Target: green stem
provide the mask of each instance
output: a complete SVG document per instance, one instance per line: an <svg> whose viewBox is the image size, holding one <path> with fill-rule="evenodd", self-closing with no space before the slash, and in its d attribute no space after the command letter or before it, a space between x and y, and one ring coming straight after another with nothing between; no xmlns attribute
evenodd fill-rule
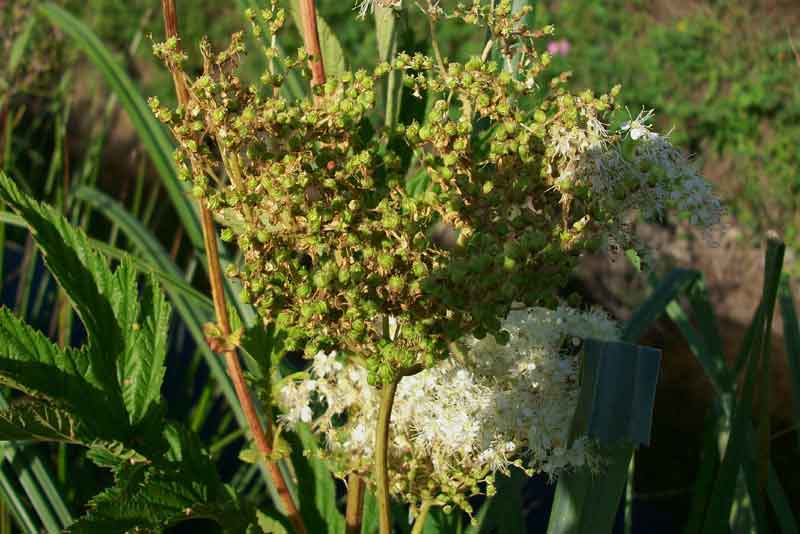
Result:
<svg viewBox="0 0 800 534"><path fill-rule="evenodd" d="M430 16L428 17L430 36L431 34L431 42L435 57L439 68L443 77L447 77L447 70L444 63L443 57L441 53L437 37L436 38L435 24L434 20Z"/></svg>
<svg viewBox="0 0 800 534"><path fill-rule="evenodd" d="M389 428L392 408L397 387L401 376L384 386L381 397L381 403L378 418L378 424L376 434L376 449L375 453L376 463L377 498L379 506L379 525L381 534L391 534L391 501L389 492L388 461L388 448Z"/></svg>
<svg viewBox="0 0 800 534"><path fill-rule="evenodd" d="M417 516L415 520L414 525L412 529L411 534L421 534L423 531L425 522L433 503L432 499L425 499L422 503L421 507Z"/></svg>
<svg viewBox="0 0 800 534"><path fill-rule="evenodd" d="M381 393L381 402L376 433L375 465L377 486L376 490L379 509L379 518L380 534L391 534L391 500L389 491L388 460L389 433L391 413L398 384L403 377L413 375L422 371L424 367L419 363L409 367L398 370L391 383L385 385Z"/></svg>

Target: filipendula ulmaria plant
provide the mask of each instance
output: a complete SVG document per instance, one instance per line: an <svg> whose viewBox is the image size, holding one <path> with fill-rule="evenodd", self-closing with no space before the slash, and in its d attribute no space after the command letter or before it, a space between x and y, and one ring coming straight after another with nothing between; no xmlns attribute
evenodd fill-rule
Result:
<svg viewBox="0 0 800 534"><path fill-rule="evenodd" d="M302 348L314 362L304 379L276 388L288 423L307 422L326 439L327 455L337 473L367 477L383 469L371 454L381 446L365 422L374 420L379 396L369 385L394 383L411 370L428 369L399 384L394 426L388 438L388 477L391 493L416 507L425 502L471 510L465 497L491 489L494 473L515 465L556 475L564 467L601 463L584 439L566 447L567 422L576 398L576 353L562 347L563 340L593 333L565 331L534 321L520 330L510 312L520 307L537 316L558 303L557 296L582 253L604 249L645 251L632 232L636 220L660 218L669 210L706 229L717 224L723 211L708 185L662 135L652 132L645 112L612 131L608 127L619 87L605 95L573 94L565 89L566 73L548 82L541 78L550 56L537 52L536 43L553 29L530 30L522 22L526 10L512 16L510 2L502 1L495 6L474 5L445 12L434 2L419 6L434 26L449 18L489 35L483 53L464 62L401 53L370 71L346 72L315 88L307 98L292 100L282 97L283 71L294 71L309 78L305 52L280 60L275 46L265 48L271 68L257 85L246 85L236 74L239 56L246 51L241 33L235 35L229 49L217 54L203 41L204 74L192 80L180 69L184 58L173 39L154 48L174 73L190 80L190 103L172 112L152 100L153 112L171 128L180 145L175 155L182 175L225 225L222 238L236 242L244 255L242 270L232 270L266 324L276 325L288 335L288 348ZM374 124L394 124L394 120L376 120L376 90L387 75L399 75L408 93L430 102L424 120L375 129ZM268 10L249 14L256 28L269 28L273 44L286 16L274 2ZM494 414L490 408L503 395L521 407L526 395L543 406L536 415L512 410ZM477 434L450 433L444 444L432 430L448 422L461 421L460 432L472 428ZM487 403L451 403L468 388ZM531 333L549 331L556 344L534 344ZM446 360L456 341L462 346L457 359ZM551 391L548 405L541 391Z"/></svg>
<svg viewBox="0 0 800 534"><path fill-rule="evenodd" d="M269 70L257 85L246 85L236 73L240 55L247 52L242 34L236 34L227 50L215 55L207 41L200 43L205 72L191 81L188 106L170 112L153 99L152 109L171 129L180 145L175 155L183 178L192 182L194 191L226 224L222 239L235 241L245 256L241 271L231 270L265 323L277 325L288 333L290 346L303 347L307 355L336 350L362 359L372 383L392 381L399 371L420 364L427 367L448 355L448 344L467 334L509 339L500 324L515 302L551 307L581 254L608 246L637 246L628 225L638 214L650 217L677 206L708 227L719 219L719 205L708 187L663 138L649 131L645 120L631 121L626 130L609 134L604 126L618 94L569 93L563 75L544 88L537 82L550 57L537 51L536 41L553 30L532 31L521 23L525 11L512 15L509 1L493 7L476 3L448 14L431 4L423 11L435 22L446 16L492 35L482 56L460 62L403 53L369 71L346 72L313 89L308 98L292 101L280 95L284 77ZM406 87L433 103L424 120L374 132L370 120L376 112L376 84L391 71L399 71ZM154 48L181 77L182 54L173 39ZM273 1L270 9L253 14L277 34L286 17ZM309 75L303 50L282 60L285 68ZM419 195L407 192L406 178L420 173L429 185ZM519 66L513 75L489 58L493 49ZM413 164L407 167L394 141L399 139L414 153ZM435 240L432 231L437 225L453 231L453 242ZM399 332L390 340L385 325L391 317ZM279 60L276 47L265 48L270 62ZM697 193L688 202L687 183Z"/></svg>

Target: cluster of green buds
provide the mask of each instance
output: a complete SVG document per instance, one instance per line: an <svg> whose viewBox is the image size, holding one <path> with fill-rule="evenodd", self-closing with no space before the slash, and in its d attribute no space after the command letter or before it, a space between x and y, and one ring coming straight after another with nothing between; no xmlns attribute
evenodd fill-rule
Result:
<svg viewBox="0 0 800 534"><path fill-rule="evenodd" d="M276 47L266 47L272 69L262 77L261 85L247 85L237 76L238 57L246 51L242 34L235 35L229 48L217 55L203 41L204 74L191 81L189 103L173 112L152 101L153 110L171 129L179 144L176 156L181 175L225 225L221 238L236 243L244 256L243 266L228 273L242 282L244 295L265 321L286 331L290 344L312 357L320 351L349 353L362 359L372 383L392 381L403 370L419 365L429 367L448 354L448 344L469 334L479 338L490 334L503 344L509 337L500 324L515 304L552 307L581 254L603 247L609 228L623 216L608 209L607 194L599 195L579 172L581 156L615 141L602 126L619 89L598 97L589 92L572 95L565 87L566 76L556 77L544 90L537 81L550 60L534 46L553 29L531 31L521 22L526 10L512 16L509 0L490 7L477 2L445 15L435 2L423 11L435 21L446 16L487 29L490 36L483 54L461 63L421 54L400 54L371 71L346 72L314 88L307 98L293 100L281 94L285 70L309 76L305 51L281 59L282 69L274 68L279 56ZM430 102L425 120L375 130L376 91L389 72L398 72L410 91ZM257 26L278 33L286 15L273 3L271 9L251 14ZM179 77L183 57L174 40L156 46L156 51ZM407 187L409 179L421 180L424 187ZM443 232L452 239L437 239Z"/></svg>

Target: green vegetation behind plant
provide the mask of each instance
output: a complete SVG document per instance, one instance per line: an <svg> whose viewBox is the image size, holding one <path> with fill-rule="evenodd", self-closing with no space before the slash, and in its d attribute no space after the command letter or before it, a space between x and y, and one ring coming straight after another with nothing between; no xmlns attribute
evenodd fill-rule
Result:
<svg viewBox="0 0 800 534"><path fill-rule="evenodd" d="M786 6L784 12L769 13L755 2L703 2L690 6L664 2L571 0L538 4L537 23L553 23L557 29L557 37L567 38L572 46L568 56L555 58L554 68L569 68L574 72L573 86L605 88L619 82L624 87L619 99L635 116L642 107L654 108L662 130L674 129L671 141L695 156L709 178L717 182L732 214L757 236L770 229L777 230L791 248L800 244L800 202L800 151L796 145L800 134L800 64L791 44L791 20L800 17L800 10Z"/></svg>

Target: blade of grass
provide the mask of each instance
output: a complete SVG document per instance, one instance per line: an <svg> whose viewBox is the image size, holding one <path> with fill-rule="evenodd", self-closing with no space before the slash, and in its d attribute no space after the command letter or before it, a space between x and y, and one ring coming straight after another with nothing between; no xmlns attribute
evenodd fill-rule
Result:
<svg viewBox="0 0 800 534"><path fill-rule="evenodd" d="M800 530L794 517L791 504L787 498L774 467L770 464L767 490L768 496L778 522L780 529L783 534L797 534Z"/></svg>
<svg viewBox="0 0 800 534"><path fill-rule="evenodd" d="M625 325L621 339L634 343L640 339L662 314L670 302L696 282L700 276L699 272L682 269L674 269L661 281L648 298L636 311L629 321Z"/></svg>
<svg viewBox="0 0 800 534"><path fill-rule="evenodd" d="M747 456L749 439L756 439L757 449L755 479L758 487L749 494L755 508L762 507L763 498L766 494L769 481L769 469L771 464L769 456L769 434L765 443L763 433L765 428L769 431L769 422L764 422L764 418L769 419L767 391L758 395L761 403L758 432L754 434L750 421L757 382L761 388L769 387L769 379L762 376L769 373L769 340L772 334L772 319L775 307L783 260L784 245L775 241L770 241L767 247L765 271L761 300L752 327L754 335L742 349L747 354L746 359L745 385L738 400L734 402L730 437L711 497L704 523L704 531L715 532L727 528L737 483L736 479L741 469L749 469L743 463L748 461Z"/></svg>
<svg viewBox="0 0 800 534"><path fill-rule="evenodd" d="M30 515L28 509L14 484L15 480L8 476L3 468L2 464L0 464L0 493L14 516L18 526L25 532L30 533L38 532L39 529L33 519ZM4 451L0 450L0 456L5 457Z"/></svg>
<svg viewBox="0 0 800 534"><path fill-rule="evenodd" d="M735 384L732 377L737 375L756 346L756 333L765 325L755 319L748 328L733 373L727 368L722 353L720 336L704 283L701 278L691 289L689 299L692 309L692 317L699 327L695 329L681 307L674 301L668 307L668 314L689 341L690 348L701 363L707 376L717 390L717 415L711 418L716 421L708 425L709 433L706 439L704 459L695 486L694 497L686 532L690 534L700 533L710 498L720 455L724 453L730 437L735 390ZM739 495L747 496L752 502L748 504L747 515L758 522L763 532L765 527L763 503L755 500L758 494L754 488L755 476L751 467L741 465L742 470L748 467L747 480L737 475L737 492L750 491ZM786 499L780 484L768 481L767 495L776 512ZM785 525L792 525L793 521L784 514L782 521ZM749 436L754 436L752 426L748 420L747 431ZM769 470L775 472L770 461ZM775 268L773 260L773 273Z"/></svg>
<svg viewBox="0 0 800 534"><path fill-rule="evenodd" d="M32 38L34 28L37 22L36 17L29 17L19 34L12 44L7 60L6 69L6 75L10 78L14 74L22 59L25 51Z"/></svg>
<svg viewBox="0 0 800 534"><path fill-rule="evenodd" d="M624 534L633 534L633 521L634 489L636 457L635 451L633 451L628 469L627 481L625 494L624 513Z"/></svg>
<svg viewBox="0 0 800 534"><path fill-rule="evenodd" d="M781 280L780 291L780 305L783 323L785 348L789 367L794 415L796 426L797 451L800 452L800 326L788 275L784 275Z"/></svg>
<svg viewBox="0 0 800 534"><path fill-rule="evenodd" d="M747 423L752 409L753 394L757 377L758 361L758 353L754 345L747 350L747 369L744 388L741 397L734 402L730 437L709 500L709 504L703 522L703 532L727 532L737 484L737 478L740 471L747 438L748 427ZM761 305L756 315L758 342L763 334L764 314Z"/></svg>
<svg viewBox="0 0 800 534"><path fill-rule="evenodd" d="M31 457L23 447L10 447L5 450L5 458L16 472L18 480L29 500L38 517L41 521L45 530L50 533L58 533L62 531L65 525L62 525L53 510L50 503L40 487L36 478L32 472Z"/></svg>
<svg viewBox="0 0 800 534"><path fill-rule="evenodd" d="M695 480L690 509L685 532L687 534L701 534L702 523L708 504L720 459L720 446L719 437L722 432L726 432L730 429L723 428L728 420L724 414L718 399L712 406L711 411L704 426L703 448L699 471Z"/></svg>
<svg viewBox="0 0 800 534"><path fill-rule="evenodd" d="M28 316L30 295L33 285L32 281L36 264L38 253L35 247L31 236L27 235L25 240L23 256L19 269L19 275L15 300L15 311L19 316L24 318Z"/></svg>
<svg viewBox="0 0 800 534"><path fill-rule="evenodd" d="M771 370L771 354L772 326L775 307L781 275L785 250L785 245L779 241L769 240L767 246L763 293L762 301L765 307L765 330L760 348L761 356L761 378L758 401L760 412L758 422L758 453L757 470L759 492L765 495L768 481L768 469L770 462L770 454L771 420L770 416Z"/></svg>
<svg viewBox="0 0 800 534"><path fill-rule="evenodd" d="M581 390L570 433L570 441L584 435L597 439L602 455L609 463L603 476L597 477L586 467L563 473L559 480L548 526L548 534L611 533L628 476L628 470L635 443L647 443L649 439L653 405L661 351L621 342L611 343L591 340L586 341L581 373Z"/></svg>

